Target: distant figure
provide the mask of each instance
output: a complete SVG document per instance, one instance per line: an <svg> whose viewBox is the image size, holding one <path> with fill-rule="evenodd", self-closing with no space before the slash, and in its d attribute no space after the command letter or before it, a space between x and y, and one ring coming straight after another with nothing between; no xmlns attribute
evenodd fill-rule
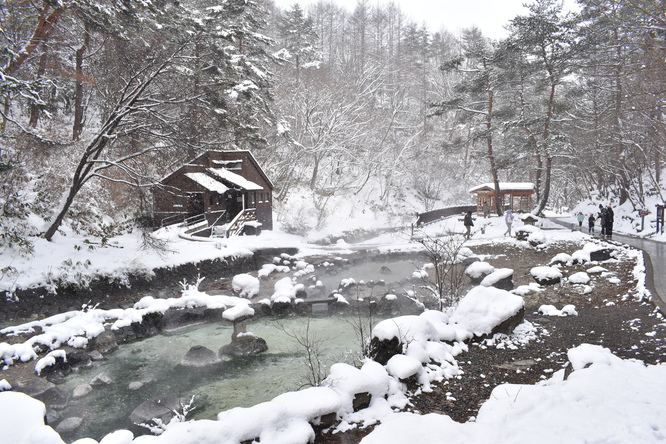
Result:
<svg viewBox="0 0 666 444"><path fill-rule="evenodd" d="M606 209L600 204L599 203L599 208L600 210L598 215L598 219L600 223L601 230L600 235L604 238L606 230L605 217Z"/></svg>
<svg viewBox="0 0 666 444"><path fill-rule="evenodd" d="M511 237L511 232L512 224L515 218L511 210L506 210L504 219L507 227L507 229L503 236L507 235Z"/></svg>
<svg viewBox="0 0 666 444"><path fill-rule="evenodd" d="M590 234L594 234L594 225L596 220L592 212L589 216L588 219L588 233Z"/></svg>
<svg viewBox="0 0 666 444"><path fill-rule="evenodd" d="M473 226L472 211L468 211L464 217L463 223L466 228L466 232L465 236L467 240L471 238L471 227Z"/></svg>
<svg viewBox="0 0 666 444"><path fill-rule="evenodd" d="M608 205L605 211L604 219L605 227L605 234L607 239L612 239L613 226L614 220L614 213L611 207L611 205Z"/></svg>
<svg viewBox="0 0 666 444"><path fill-rule="evenodd" d="M490 210L489 205L487 201L484 201L483 204L482 209L484 217L484 218L488 218L489 216Z"/></svg>
<svg viewBox="0 0 666 444"><path fill-rule="evenodd" d="M579 225L579 230L583 229L582 228L582 225L584 220L584 216L582 212L580 212L577 214L577 218Z"/></svg>

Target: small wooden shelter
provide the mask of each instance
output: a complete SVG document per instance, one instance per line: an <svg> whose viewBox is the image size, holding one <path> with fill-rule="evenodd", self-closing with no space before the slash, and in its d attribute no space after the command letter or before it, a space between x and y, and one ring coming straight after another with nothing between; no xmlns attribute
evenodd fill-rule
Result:
<svg viewBox="0 0 666 444"><path fill-rule="evenodd" d="M502 199L501 206L503 210L510 209L513 211L528 212L532 209L532 197L535 191L535 185L532 183L506 182L499 182ZM476 194L476 200L477 214L483 214L483 203L487 203L491 212L495 211L495 200L496 196L494 183L485 183L469 189L470 193Z"/></svg>
<svg viewBox="0 0 666 444"><path fill-rule="evenodd" d="M153 189L153 213L156 226L163 226L182 222L190 218L200 218L209 228L209 233L215 234L217 227L225 227L224 232L227 236L245 231L260 231L261 228L272 230L272 193L274 186L254 157L249 151L235 151L209 151L197 157L164 178Z"/></svg>

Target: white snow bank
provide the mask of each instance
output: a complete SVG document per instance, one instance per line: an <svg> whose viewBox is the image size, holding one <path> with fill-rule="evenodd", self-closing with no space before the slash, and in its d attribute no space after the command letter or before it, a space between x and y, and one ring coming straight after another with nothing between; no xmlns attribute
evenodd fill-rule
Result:
<svg viewBox="0 0 666 444"><path fill-rule="evenodd" d="M34 399L25 394L11 391L0 392L0 410L2 413L0 416L0 435L4 443L37 444L64 444L64 442L57 433L50 427L45 424L44 419L46 412L45 405L40 401Z"/></svg>
<svg viewBox="0 0 666 444"><path fill-rule="evenodd" d="M471 290L462 298L450 319L451 323L457 324L477 336L482 336L490 333L495 327L518 313L524 306L524 302L522 298L507 291L491 287L476 286Z"/></svg>
<svg viewBox="0 0 666 444"><path fill-rule="evenodd" d="M557 371L551 379L537 385L503 384L495 388L487 401L483 404L475 421L462 424L452 421L448 416L432 414L422 416L410 413L391 414L363 440L361 444L380 444L410 442L442 442L444 436L447 443L503 444L516 443L581 443L585 442L624 443L663 443L666 423L666 364L648 366L633 360L623 361L599 346L582 345L569 351L569 356L575 371L564 381L564 370Z"/></svg>

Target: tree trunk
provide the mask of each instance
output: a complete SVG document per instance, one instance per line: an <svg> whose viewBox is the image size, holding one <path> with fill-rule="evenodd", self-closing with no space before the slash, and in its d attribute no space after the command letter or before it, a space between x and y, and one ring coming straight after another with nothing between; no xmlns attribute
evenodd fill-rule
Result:
<svg viewBox="0 0 666 444"><path fill-rule="evenodd" d="M72 139L75 141L79 140L81 134L83 129L84 112L83 105L83 85L84 81L83 64L83 57L88 47L90 39L89 27L87 23L84 28L84 40L81 46L76 50L75 57L76 68L75 83L74 112L74 118L72 134Z"/></svg>
<svg viewBox="0 0 666 444"><path fill-rule="evenodd" d="M29 127L36 128L39 120L41 109L41 104L33 102L30 107ZM46 66L48 55L48 46L43 44L43 51L40 57L38 66L37 77L42 78L46 71Z"/></svg>
<svg viewBox="0 0 666 444"><path fill-rule="evenodd" d="M16 57L12 59L2 68L2 72L7 75L13 74L35 51L39 44L46 41L50 32L65 10L67 6L60 6L54 9L49 13L48 11L50 2L44 2L44 8L41 12L40 18L31 38L28 42L18 53Z"/></svg>

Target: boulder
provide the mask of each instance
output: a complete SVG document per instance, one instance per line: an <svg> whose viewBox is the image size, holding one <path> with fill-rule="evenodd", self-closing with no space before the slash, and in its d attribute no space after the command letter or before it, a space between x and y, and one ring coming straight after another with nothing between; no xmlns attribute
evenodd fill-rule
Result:
<svg viewBox="0 0 666 444"><path fill-rule="evenodd" d="M560 270L554 267L541 266L535 267L530 270L530 273L536 282L540 285L546 286L549 285L554 285L560 282L562 278L562 274Z"/></svg>
<svg viewBox="0 0 666 444"><path fill-rule="evenodd" d="M106 330L101 333L92 340L91 348L103 354L117 349L118 345L116 337L110 330Z"/></svg>
<svg viewBox="0 0 666 444"><path fill-rule="evenodd" d="M56 410L62 410L68 406L69 400L69 394L62 390L57 387L53 387L34 397L34 398L43 402L47 407Z"/></svg>
<svg viewBox="0 0 666 444"><path fill-rule="evenodd" d="M612 258L612 253L616 250L609 248L601 248L597 250L590 251L590 261L595 262L600 262L608 260Z"/></svg>
<svg viewBox="0 0 666 444"><path fill-rule="evenodd" d="M182 310L169 311L165 314L162 323L162 328L166 331L172 331L196 325L203 324L207 319L206 314L204 309L180 309Z"/></svg>
<svg viewBox="0 0 666 444"><path fill-rule="evenodd" d="M497 333L501 333L509 335L514 331L516 327L522 323L524 319L525 309L523 306L517 313L504 321L495 327L488 336L491 337Z"/></svg>
<svg viewBox="0 0 666 444"><path fill-rule="evenodd" d="M219 351L220 355L232 356L234 357L255 355L263 352L268 349L266 341L264 339L257 337L251 333L245 333L232 338L232 343L222 346Z"/></svg>
<svg viewBox="0 0 666 444"><path fill-rule="evenodd" d="M93 387L99 387L109 385L113 382L112 379L108 373L103 372L94 377L89 384Z"/></svg>
<svg viewBox="0 0 666 444"><path fill-rule="evenodd" d="M48 390L55 387L55 384L41 378L29 378L24 381L19 381L14 384L14 390L20 392L24 393L34 398L42 394Z"/></svg>
<svg viewBox="0 0 666 444"><path fill-rule="evenodd" d="M271 304L272 315L280 317L292 315L296 312L295 311L294 307L291 302L281 301L276 301Z"/></svg>
<svg viewBox="0 0 666 444"><path fill-rule="evenodd" d="M174 410L178 411L181 407L180 398L177 394L168 394L166 395L152 398L147 400L134 409L129 416L130 421L135 424L147 423L153 420L154 418L162 420L166 424L174 417Z"/></svg>
<svg viewBox="0 0 666 444"><path fill-rule="evenodd" d="M62 420L55 429L58 433L63 434L71 433L78 429L83 423L83 418L79 417L69 417Z"/></svg>
<svg viewBox="0 0 666 444"><path fill-rule="evenodd" d="M398 337L394 337L389 340L383 339L378 339L377 337L373 337L370 343L369 352L369 357L380 364L385 365L392 356L402 353L403 346Z"/></svg>
<svg viewBox="0 0 666 444"><path fill-rule="evenodd" d="M489 287L491 286L500 289L509 291L514 288L513 278L514 270L507 268L501 268L495 270L491 273L486 276L481 280L480 285L485 287Z"/></svg>
<svg viewBox="0 0 666 444"><path fill-rule="evenodd" d="M388 294L383 297L377 302L373 312L381 316L417 315L423 312L424 308L423 304L403 294Z"/></svg>
<svg viewBox="0 0 666 444"><path fill-rule="evenodd" d="M67 353L67 362L72 370L77 370L83 368L88 368L92 366L92 360L91 356L87 353L83 351L71 351Z"/></svg>
<svg viewBox="0 0 666 444"><path fill-rule="evenodd" d="M130 382L128 386L128 389L132 391L138 390L144 386L144 383L139 381L132 381L134 382Z"/></svg>
<svg viewBox="0 0 666 444"><path fill-rule="evenodd" d="M185 357L181 360L180 365L191 367L203 367L220 362L219 358L215 352L201 345L197 345L190 348Z"/></svg>
<svg viewBox="0 0 666 444"><path fill-rule="evenodd" d="M76 399L83 397L87 395L93 391L93 387L89 384L81 384L74 389L72 395L73 398Z"/></svg>
<svg viewBox="0 0 666 444"><path fill-rule="evenodd" d="M89 355L92 361L99 361L104 359L104 357L100 351L96 350L94 350L90 352Z"/></svg>

